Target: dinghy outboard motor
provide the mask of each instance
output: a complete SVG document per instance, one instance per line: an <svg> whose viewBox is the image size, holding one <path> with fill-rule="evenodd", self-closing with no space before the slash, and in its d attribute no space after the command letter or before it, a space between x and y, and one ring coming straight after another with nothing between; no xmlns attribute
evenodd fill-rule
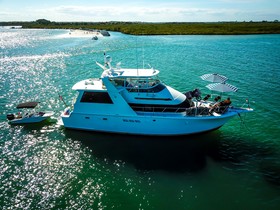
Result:
<svg viewBox="0 0 280 210"><path fill-rule="evenodd" d="M13 114L8 114L7 117L8 120L12 120L15 119L15 115Z"/></svg>

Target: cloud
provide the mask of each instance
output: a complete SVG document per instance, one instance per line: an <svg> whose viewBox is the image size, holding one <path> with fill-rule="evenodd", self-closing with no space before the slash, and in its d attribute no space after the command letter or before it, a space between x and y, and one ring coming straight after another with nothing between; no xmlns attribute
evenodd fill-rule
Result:
<svg viewBox="0 0 280 210"><path fill-rule="evenodd" d="M265 2L268 0L216 0L219 2L228 3L232 3L234 4L239 3L237 4L244 3L245 4L250 3Z"/></svg>
<svg viewBox="0 0 280 210"><path fill-rule="evenodd" d="M40 12L41 15L43 12L47 15L48 14L53 14L52 17L55 18L59 18L67 19L71 21L147 21L160 22L165 21L169 22L176 21L211 21L208 16L214 16L214 14L222 14L226 15L231 14L236 11L226 9L222 10L194 8L170 7L145 7L121 6L123 7L111 6L88 7L78 6L61 6L59 7L51 8L46 11ZM59 22L59 19L54 20Z"/></svg>
<svg viewBox="0 0 280 210"><path fill-rule="evenodd" d="M31 7L20 10L16 10L17 14L13 11L0 11L0 19L4 20L7 19L11 21L12 17L18 18L14 20L30 21L42 18L48 19L52 21L86 21L90 22L109 21L132 21L155 22L200 22L223 21L238 21L263 20L265 19L270 20L279 19L279 15L274 11L264 11L255 9L251 10L240 8L222 8L202 6L196 6L188 4L175 4L170 3L166 4L151 4L148 6L138 6L131 4L116 5L98 6L63 5L54 7L36 8ZM230 2L230 0L216 0L219 1L226 1ZM245 0L249 2L253 0Z"/></svg>

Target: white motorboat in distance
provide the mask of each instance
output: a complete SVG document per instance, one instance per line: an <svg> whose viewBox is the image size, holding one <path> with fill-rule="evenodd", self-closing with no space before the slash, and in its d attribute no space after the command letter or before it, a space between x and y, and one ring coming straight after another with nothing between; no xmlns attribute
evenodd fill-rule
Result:
<svg viewBox="0 0 280 210"><path fill-rule="evenodd" d="M72 107L66 108L61 115L62 121L66 128L103 132L120 133L139 135L184 135L200 133L214 130L219 128L225 124L231 118L241 113L253 111L249 106L246 108L236 108L228 104L221 102L219 104L214 101L208 101L206 96L202 101L199 90L190 91L184 94L161 82L158 77L159 71L153 68L147 69L127 69L121 68L119 64L115 67L111 67L111 58L106 56L104 66L96 62L103 70L100 78L88 79L78 82L71 88L79 93Z"/></svg>
<svg viewBox="0 0 280 210"><path fill-rule="evenodd" d="M45 112L40 111L36 111L35 109L39 102L26 102L24 103L18 104L16 108L18 109L22 109L23 111L16 114L9 114L8 113L7 118L10 124L25 124L36 123L41 122L50 118L55 113L52 111L43 111Z"/></svg>

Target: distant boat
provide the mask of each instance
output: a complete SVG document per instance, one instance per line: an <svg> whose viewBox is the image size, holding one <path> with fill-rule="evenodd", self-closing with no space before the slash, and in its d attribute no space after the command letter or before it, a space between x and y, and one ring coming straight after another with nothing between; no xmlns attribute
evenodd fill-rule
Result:
<svg viewBox="0 0 280 210"><path fill-rule="evenodd" d="M0 26L0 28L7 29L22 29L22 26Z"/></svg>
<svg viewBox="0 0 280 210"><path fill-rule="evenodd" d="M83 80L75 84L72 88L79 93L72 110L69 108L63 112L61 116L65 128L105 132L130 134L137 135L182 135L195 134L214 130L219 128L234 116L244 113L254 111L248 106L244 108L239 108L232 106L229 99L219 102L220 97L213 101L207 100L212 96L208 95L202 99L201 94L199 90L189 91L184 94L163 83L158 77L159 71L153 68L147 69L125 69L120 67L120 63L115 67L111 67L111 58L106 56L104 65L97 63L103 70L100 78Z"/></svg>
<svg viewBox="0 0 280 210"><path fill-rule="evenodd" d="M104 36L110 36L110 33L108 31L104 30L100 30L100 33Z"/></svg>
<svg viewBox="0 0 280 210"><path fill-rule="evenodd" d="M50 118L55 113L52 111L46 111L44 112L40 111L40 112L35 110L35 108L38 104L40 102L26 102L24 103L18 104L16 108L18 109L22 109L23 111L24 112L19 112L16 114L9 114L8 113L7 118L10 124L23 124L36 123L41 122Z"/></svg>

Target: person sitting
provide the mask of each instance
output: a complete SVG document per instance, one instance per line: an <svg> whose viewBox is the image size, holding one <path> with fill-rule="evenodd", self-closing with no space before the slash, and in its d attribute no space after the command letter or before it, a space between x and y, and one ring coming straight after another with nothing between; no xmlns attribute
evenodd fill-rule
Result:
<svg viewBox="0 0 280 210"><path fill-rule="evenodd" d="M225 100L220 102L215 103L211 108L209 111L210 111L211 114L214 111L218 113L224 113L227 109L228 107L231 103L231 101L229 97Z"/></svg>
<svg viewBox="0 0 280 210"><path fill-rule="evenodd" d="M220 106L229 106L231 103L231 101L229 97L227 99L221 102L220 101Z"/></svg>
<svg viewBox="0 0 280 210"><path fill-rule="evenodd" d="M18 112L16 118L18 119L22 118L22 113L20 112Z"/></svg>

